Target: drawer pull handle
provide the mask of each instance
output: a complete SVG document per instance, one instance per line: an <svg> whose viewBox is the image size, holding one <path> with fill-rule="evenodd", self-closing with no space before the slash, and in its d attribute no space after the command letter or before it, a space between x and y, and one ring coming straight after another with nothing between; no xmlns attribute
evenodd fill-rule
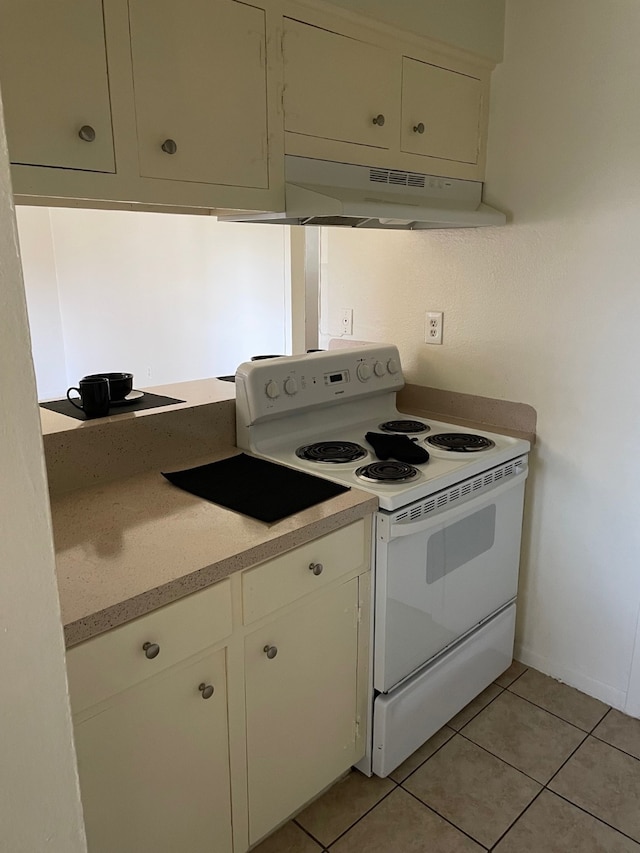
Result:
<svg viewBox="0 0 640 853"><path fill-rule="evenodd" d="M160 649L159 645L155 643L145 642L142 647L145 653L145 656L149 659L153 659L159 655Z"/></svg>
<svg viewBox="0 0 640 853"><path fill-rule="evenodd" d="M420 122L415 126L413 128L413 132L416 133L423 134L425 131L425 127L424 123Z"/></svg>
<svg viewBox="0 0 640 853"><path fill-rule="evenodd" d="M202 699L208 699L212 697L214 693L214 689L213 685L206 685L205 683L201 683L198 688L202 695Z"/></svg>
<svg viewBox="0 0 640 853"><path fill-rule="evenodd" d="M276 646L266 645L263 650L265 653L268 659L273 659L277 656L278 650Z"/></svg>
<svg viewBox="0 0 640 853"><path fill-rule="evenodd" d="M172 139L167 139L161 144L161 148L166 154L172 155L177 152L177 143Z"/></svg>
<svg viewBox="0 0 640 853"><path fill-rule="evenodd" d="M309 570L314 574L312 575L319 576L323 571L323 563L314 563L312 562L309 566Z"/></svg>
<svg viewBox="0 0 640 853"><path fill-rule="evenodd" d="M380 127L384 126L385 122L385 117L383 114L379 114L372 119L372 123Z"/></svg>
<svg viewBox="0 0 640 853"><path fill-rule="evenodd" d="M96 133L93 127L88 125L83 125L78 132L78 135L80 139L86 142L93 142L96 137Z"/></svg>

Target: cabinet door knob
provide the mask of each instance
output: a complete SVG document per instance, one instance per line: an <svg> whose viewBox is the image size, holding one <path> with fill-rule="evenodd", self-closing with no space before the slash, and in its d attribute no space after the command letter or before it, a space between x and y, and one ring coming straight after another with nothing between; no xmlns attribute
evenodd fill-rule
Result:
<svg viewBox="0 0 640 853"><path fill-rule="evenodd" d="M79 138L86 142L93 142L96 137L96 133L94 127L87 125L83 125L78 132Z"/></svg>
<svg viewBox="0 0 640 853"><path fill-rule="evenodd" d="M166 153L172 155L177 152L177 143L172 139L167 139L161 144L161 149Z"/></svg>
<svg viewBox="0 0 640 853"><path fill-rule="evenodd" d="M214 689L213 685L206 685L205 683L201 683L198 688L202 695L202 699L208 699L212 697L214 693Z"/></svg>
<svg viewBox="0 0 640 853"><path fill-rule="evenodd" d="M382 127L385 123L385 116L382 114L378 114L377 116L372 119L372 123L377 126Z"/></svg>
<svg viewBox="0 0 640 853"><path fill-rule="evenodd" d="M415 126L413 128L413 132L416 133L423 134L425 131L425 127L424 123L420 122Z"/></svg>
<svg viewBox="0 0 640 853"><path fill-rule="evenodd" d="M309 565L309 569L315 576L319 576L323 571L323 563L313 563L313 562Z"/></svg>
<svg viewBox="0 0 640 853"><path fill-rule="evenodd" d="M266 645L263 650L265 653L268 659L272 659L276 657L278 650L276 646Z"/></svg>
<svg viewBox="0 0 640 853"><path fill-rule="evenodd" d="M155 643L145 642L142 647L145 653L145 655L148 659L152 659L158 656L160 649L159 645Z"/></svg>

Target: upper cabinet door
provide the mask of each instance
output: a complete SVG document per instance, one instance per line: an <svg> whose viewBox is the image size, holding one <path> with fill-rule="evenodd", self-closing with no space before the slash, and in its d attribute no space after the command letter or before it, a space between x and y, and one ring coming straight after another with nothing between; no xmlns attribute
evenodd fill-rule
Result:
<svg viewBox="0 0 640 853"><path fill-rule="evenodd" d="M266 61L265 12L259 9L229 0L129 0L130 26L140 170L142 176L225 185L268 188Z"/></svg>
<svg viewBox="0 0 640 853"><path fill-rule="evenodd" d="M102 5L101 0L0 0L0 75L11 163L105 172L115 172L115 167Z"/></svg>
<svg viewBox="0 0 640 853"><path fill-rule="evenodd" d="M398 60L393 54L373 45L293 20L284 19L284 97L285 131L321 138L385 149L392 147L398 138L397 111L399 96Z"/></svg>
<svg viewBox="0 0 640 853"><path fill-rule="evenodd" d="M471 164L477 164L480 150L483 83L479 79L423 62L404 57L403 62L402 112L402 134L401 145L404 152Z"/></svg>

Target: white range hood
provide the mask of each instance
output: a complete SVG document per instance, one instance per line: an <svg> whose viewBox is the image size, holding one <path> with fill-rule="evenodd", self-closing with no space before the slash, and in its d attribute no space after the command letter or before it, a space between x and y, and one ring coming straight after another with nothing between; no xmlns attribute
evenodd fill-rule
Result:
<svg viewBox="0 0 640 853"><path fill-rule="evenodd" d="M412 230L503 225L506 221L505 214L482 203L482 182L446 178L399 170L337 163L287 155L285 159L285 211L272 213L250 213L220 217L221 221L281 224Z"/></svg>

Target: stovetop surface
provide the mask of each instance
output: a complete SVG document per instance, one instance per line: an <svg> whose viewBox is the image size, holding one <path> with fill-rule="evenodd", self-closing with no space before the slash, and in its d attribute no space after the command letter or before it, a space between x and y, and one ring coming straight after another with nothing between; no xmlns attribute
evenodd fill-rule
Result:
<svg viewBox="0 0 640 853"><path fill-rule="evenodd" d="M404 384L398 350L395 346L382 344L344 350L305 354L240 365L236 374L236 417L238 446L258 456L376 495L382 510L393 511L430 496L463 480L500 465L530 451L527 441L398 412L395 394ZM427 426L427 431L415 423L416 432L401 430L398 435L416 439L417 445L429 452L430 460L416 465L417 477L388 483L361 479L355 471L379 460L364 436L369 432L390 435L382 426L386 421L417 420ZM321 442L336 445L349 441L366 449L360 458L342 462L319 462L298 456L295 451L302 446ZM442 433L465 434L488 437L494 444L487 449L455 452L429 444L426 439Z"/></svg>
<svg viewBox="0 0 640 853"><path fill-rule="evenodd" d="M378 497L381 508L391 511L424 498L461 480L496 466L530 450L527 441L428 419L419 419L429 427L429 432L407 434L417 439L417 445L429 451L430 457L426 463L415 465L419 475L407 482L374 483L356 476L356 469L379 460L365 438L366 433L371 431L380 433L379 424L388 419L386 411L383 416L347 426L343 425L335 429L323 427L314 435L283 435L279 438L254 447L253 451L274 461L356 488L373 493ZM299 458L295 452L300 446L316 442L354 442L366 449L366 455L356 461L342 463L316 462ZM495 443L494 447L483 451L456 453L432 447L425 442L426 437L440 433L461 433L488 437ZM394 417L417 419L413 415L396 412Z"/></svg>

